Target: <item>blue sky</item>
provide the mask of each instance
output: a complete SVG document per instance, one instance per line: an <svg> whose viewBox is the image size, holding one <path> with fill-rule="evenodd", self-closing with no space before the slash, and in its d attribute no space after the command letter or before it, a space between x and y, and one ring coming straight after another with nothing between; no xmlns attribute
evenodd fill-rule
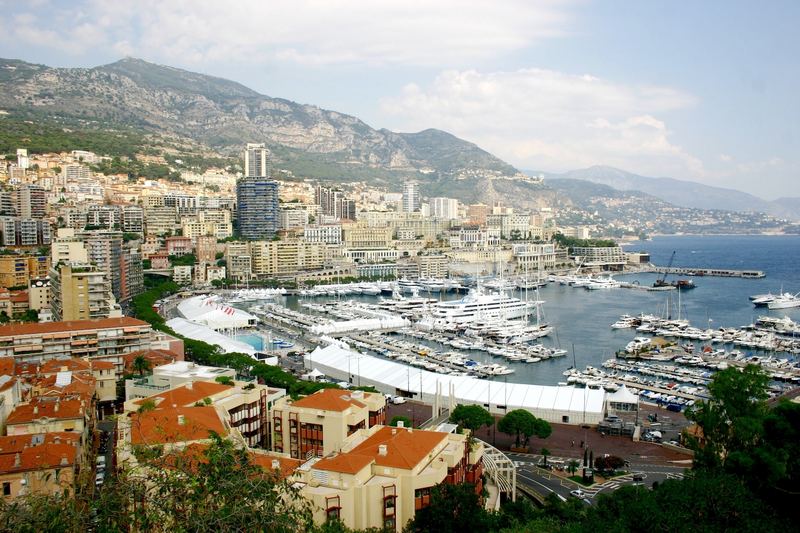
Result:
<svg viewBox="0 0 800 533"><path fill-rule="evenodd" d="M477 144L518 167L558 172L602 163L649 176L667 176L744 190L766 198L800 195L800 130L800 71L798 67L800 2L521 0L323 0L265 1L155 0L1 1L0 55L58 66L93 66L114 61L126 55L236 80L263 93L356 115L374 127L408 131L439 127Z"/></svg>

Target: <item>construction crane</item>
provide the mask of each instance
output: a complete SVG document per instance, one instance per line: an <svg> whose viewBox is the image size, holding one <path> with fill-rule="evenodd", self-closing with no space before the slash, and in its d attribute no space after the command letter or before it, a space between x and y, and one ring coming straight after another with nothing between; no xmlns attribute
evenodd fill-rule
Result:
<svg viewBox="0 0 800 533"><path fill-rule="evenodd" d="M662 287L672 285L666 282L666 278L669 270L673 264L676 253L676 251L673 251L668 263L664 271L662 276L654 282L653 287Z"/></svg>

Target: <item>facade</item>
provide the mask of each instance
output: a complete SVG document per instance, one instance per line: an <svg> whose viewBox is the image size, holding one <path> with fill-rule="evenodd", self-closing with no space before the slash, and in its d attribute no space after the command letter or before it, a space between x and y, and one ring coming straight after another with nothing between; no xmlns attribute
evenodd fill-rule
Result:
<svg viewBox="0 0 800 533"><path fill-rule="evenodd" d="M27 247L47 245L51 243L52 239L50 223L45 219L36 219L16 217L0 217L0 244L3 246L22 246Z"/></svg>
<svg viewBox="0 0 800 533"><path fill-rule="evenodd" d="M272 449L278 452L287 453L293 458L304 459L308 457L327 455L340 449L346 438L360 429L366 429L385 422L385 398L381 394L335 389L324 389L295 401L285 397L278 400L273 404L272 417Z"/></svg>
<svg viewBox="0 0 800 533"><path fill-rule="evenodd" d="M50 269L50 297L52 314L55 321L68 320L79 320L109 318L121 316L121 311L111 291L111 285L106 272L100 271L93 265L85 263L61 263Z"/></svg>
<svg viewBox="0 0 800 533"><path fill-rule="evenodd" d="M95 265L99 271L107 273L113 295L119 302L122 298L122 279L123 275L121 270L123 250L122 234L118 232L97 232L93 231L80 234L88 253L89 261ZM90 318L88 317L75 317L79 318Z"/></svg>
<svg viewBox="0 0 800 533"><path fill-rule="evenodd" d="M599 266L606 270L622 270L627 261L627 256L620 246L611 246L609 247L574 247L570 249L570 255L574 257L576 261L581 263L585 266Z"/></svg>
<svg viewBox="0 0 800 533"><path fill-rule="evenodd" d="M277 241L256 241L250 243L250 252L252 263L251 273L257 277L286 276L292 276L300 271L322 269L324 262L324 256L323 245L308 243L300 239L288 239Z"/></svg>
<svg viewBox="0 0 800 533"><path fill-rule="evenodd" d="M306 226L304 229L303 237L306 242L311 243L315 243L337 245L342 243L342 226L339 224L331 224L329 225Z"/></svg>
<svg viewBox="0 0 800 533"><path fill-rule="evenodd" d="M81 357L111 361L121 370L123 354L135 351L149 349L154 340L153 331L148 323L129 317L122 317L97 320L87 320L26 324L13 324L0 326L0 357L12 357L19 362L40 362L58 358Z"/></svg>
<svg viewBox="0 0 800 533"><path fill-rule="evenodd" d="M44 217L46 213L46 192L44 188L38 185L26 184L22 184L16 191L16 210L17 216L26 219L40 219Z"/></svg>
<svg viewBox="0 0 800 533"><path fill-rule="evenodd" d="M483 490L483 446L479 441L471 446L466 435L398 427L377 426L369 429L360 429L345 440L339 453L324 458L311 465L308 470L298 470L295 475L301 494L313 503L315 521L321 523L329 519L338 518L349 528L360 529L374 528L386 531L401 531L417 511L429 505L433 487L442 483L472 482L478 495Z"/></svg>
<svg viewBox="0 0 800 533"><path fill-rule="evenodd" d="M517 264L517 269L518 273L527 273L533 277L539 272L554 268L557 262L556 246L553 244L527 244L513 244L512 249L514 258Z"/></svg>
<svg viewBox="0 0 800 533"><path fill-rule="evenodd" d="M28 445L16 447L14 453L0 453L0 481L3 491L3 497L8 501L25 494L43 494L55 496L62 495L65 490L72 490L75 483L79 454L79 444L62 433L50 442L40 443L38 436L14 436L0 437L0 445L5 450L9 449L12 442L25 440Z"/></svg>
<svg viewBox="0 0 800 533"><path fill-rule="evenodd" d="M217 237L206 235L197 237L195 247L195 252L198 262L212 264L216 262Z"/></svg>
<svg viewBox="0 0 800 533"><path fill-rule="evenodd" d="M269 160L269 155L268 151L263 143L247 143L244 155L244 175L247 177L270 177Z"/></svg>
<svg viewBox="0 0 800 533"><path fill-rule="evenodd" d="M134 249L124 249L120 259L120 265L119 269L120 275L120 290L119 301L125 301L143 292L144 288L143 261L141 253Z"/></svg>
<svg viewBox="0 0 800 533"><path fill-rule="evenodd" d="M193 250L192 238L184 236L175 236L171 237L167 237L165 240L166 251L168 256L181 256L191 254Z"/></svg>
<svg viewBox="0 0 800 533"><path fill-rule="evenodd" d="M417 183L409 181L409 182L404 183L402 197L402 212L411 213L420 211L421 205L419 187Z"/></svg>
<svg viewBox="0 0 800 533"><path fill-rule="evenodd" d="M20 255L0 255L0 288L18 287L27 285L30 279L47 277L50 266L50 256Z"/></svg>
<svg viewBox="0 0 800 533"><path fill-rule="evenodd" d="M458 202L456 199L443 197L435 197L429 199L430 209L430 213L432 217L441 219L450 220L458 218Z"/></svg>
<svg viewBox="0 0 800 533"><path fill-rule="evenodd" d="M243 238L250 240L271 239L279 228L279 204L278 200L279 186L277 182L264 177L244 177L237 180L237 211L238 229Z"/></svg>

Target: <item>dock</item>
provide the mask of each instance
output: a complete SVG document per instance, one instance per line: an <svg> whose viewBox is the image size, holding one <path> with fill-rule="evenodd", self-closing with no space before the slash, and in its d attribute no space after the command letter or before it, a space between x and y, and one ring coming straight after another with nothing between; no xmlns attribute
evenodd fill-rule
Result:
<svg viewBox="0 0 800 533"><path fill-rule="evenodd" d="M766 273L758 270L739 270L708 268L680 267L665 267L653 266L650 272L672 274L693 277L701 277L705 276L714 277L728 277L752 279L757 279L766 277Z"/></svg>

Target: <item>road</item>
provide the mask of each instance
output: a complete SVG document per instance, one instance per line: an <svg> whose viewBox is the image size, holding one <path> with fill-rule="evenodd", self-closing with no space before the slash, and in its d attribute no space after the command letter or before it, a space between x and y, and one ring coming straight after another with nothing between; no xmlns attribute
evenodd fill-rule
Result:
<svg viewBox="0 0 800 533"><path fill-rule="evenodd" d="M610 493L625 485L641 485L652 487L654 482L661 482L667 479L678 479L683 477L684 470L691 465L638 464L633 462L630 466L630 473L589 487L585 487L568 479L562 477L553 472L536 466L543 461L541 456L506 452L507 456L512 460L517 468L518 483L522 483L544 496L554 493L563 500L570 498L570 492L579 488L586 494L584 501L588 504L594 504L596 496L601 493ZM643 482L634 482L634 474L640 474ZM559 461L564 459L550 456L549 461Z"/></svg>

